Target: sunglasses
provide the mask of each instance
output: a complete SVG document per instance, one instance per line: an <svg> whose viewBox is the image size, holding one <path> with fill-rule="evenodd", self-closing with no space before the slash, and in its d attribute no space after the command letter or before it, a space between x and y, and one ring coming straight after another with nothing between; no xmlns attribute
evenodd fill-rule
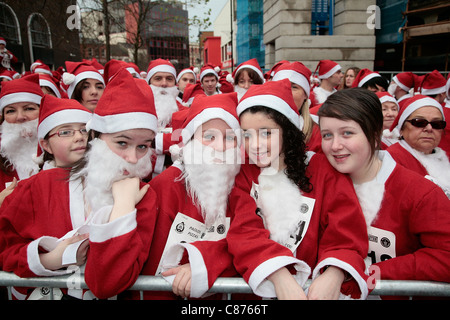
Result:
<svg viewBox="0 0 450 320"><path fill-rule="evenodd" d="M405 121L410 123L415 127L421 128L425 128L429 123L433 129L444 129L446 126L446 122L443 120L439 120L429 121L425 119L424 119L414 118L416 119L406 120Z"/></svg>

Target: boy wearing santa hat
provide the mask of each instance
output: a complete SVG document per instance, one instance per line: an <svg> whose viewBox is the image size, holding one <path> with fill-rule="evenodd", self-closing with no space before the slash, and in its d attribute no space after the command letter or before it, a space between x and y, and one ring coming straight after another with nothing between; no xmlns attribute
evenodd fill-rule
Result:
<svg viewBox="0 0 450 320"><path fill-rule="evenodd" d="M173 284L174 293L182 297L201 297L212 285L219 275L235 275L225 240L232 212L228 210L228 195L234 184L234 178L240 169L239 124L236 113L237 97L235 93L210 96L198 96L193 103L182 126L182 147L174 146L171 151L180 158L173 165L151 181L150 185L156 191L159 213L154 238L147 262L141 274L152 275L162 275ZM158 292L144 292L144 299L175 298L172 293Z"/></svg>
<svg viewBox="0 0 450 320"><path fill-rule="evenodd" d="M89 124L92 133L86 157L71 169L59 168L44 171L20 183L12 194L4 200L0 220L0 265L4 271L13 272L22 277L51 276L67 274L76 271L75 278L84 272L86 282L91 290L82 290L73 285L63 292L55 291L55 296L61 298L66 295L80 299L105 298L113 296L126 289L134 283L148 255L156 219L156 196L151 188L138 179L148 175L151 170L150 156L151 144L156 132L157 122L154 107L140 91L129 72L123 69L110 82ZM30 296L36 299L44 299L43 290L30 291L25 288L12 291L17 299L24 299ZM122 99L126 93L130 99Z"/></svg>
<svg viewBox="0 0 450 320"><path fill-rule="evenodd" d="M331 60L321 60L318 64L314 73L315 75L318 71L318 78L321 80L320 85L313 88L313 104L316 105L323 103L327 97L336 91L335 87L338 87L341 82L344 75L341 70L341 66L337 63Z"/></svg>
<svg viewBox="0 0 450 320"><path fill-rule="evenodd" d="M200 82L206 95L208 96L216 94L221 93L219 89L218 90L219 84L219 77L220 67L216 66L212 64L208 63L201 68L200 73Z"/></svg>

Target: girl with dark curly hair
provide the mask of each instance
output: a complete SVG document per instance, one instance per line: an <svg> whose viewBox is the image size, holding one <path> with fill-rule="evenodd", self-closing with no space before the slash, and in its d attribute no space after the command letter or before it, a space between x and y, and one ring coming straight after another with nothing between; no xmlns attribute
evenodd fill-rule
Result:
<svg viewBox="0 0 450 320"><path fill-rule="evenodd" d="M349 178L334 171L323 154L306 153L303 133L300 128L299 114L292 95L291 84L287 78L279 81L271 81L261 85L253 85L239 103L237 108L248 162L242 165L230 197L230 206L235 215L227 235L228 248L233 256L236 269L250 285L254 293L262 297L276 297L280 299L336 299L342 294L363 299L368 293L363 259L367 253L367 241L363 216ZM313 279L307 296L302 288L309 276Z"/></svg>

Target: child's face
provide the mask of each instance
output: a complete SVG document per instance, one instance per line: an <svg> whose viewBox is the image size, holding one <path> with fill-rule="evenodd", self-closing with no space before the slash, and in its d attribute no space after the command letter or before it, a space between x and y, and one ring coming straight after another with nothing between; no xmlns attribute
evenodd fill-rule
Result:
<svg viewBox="0 0 450 320"><path fill-rule="evenodd" d="M240 122L243 133L243 140L246 152L251 162L262 168L270 166L277 168L284 164L284 157L282 153L283 142L282 137L282 129L275 121L271 119L264 113L260 112L255 113L245 112L240 117Z"/></svg>
<svg viewBox="0 0 450 320"><path fill-rule="evenodd" d="M123 131L115 133L103 133L100 138L105 141L109 148L115 153L129 163L135 164L143 157L148 154L148 150L151 149L152 142L155 138L155 134L152 130L146 129L132 129Z"/></svg>
<svg viewBox="0 0 450 320"><path fill-rule="evenodd" d="M64 124L56 127L49 132L49 138L41 140L42 147L48 152L53 155L57 167L69 167L79 160L83 157L86 149L88 135L86 131L86 125L83 123L72 123L68 124Z"/></svg>

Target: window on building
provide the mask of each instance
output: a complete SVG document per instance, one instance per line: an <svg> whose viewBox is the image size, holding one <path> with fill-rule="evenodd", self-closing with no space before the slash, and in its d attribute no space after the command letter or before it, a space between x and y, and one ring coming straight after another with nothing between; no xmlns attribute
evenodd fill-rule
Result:
<svg viewBox="0 0 450 320"><path fill-rule="evenodd" d="M311 35L333 35L334 11L334 0L312 0L311 15Z"/></svg>
<svg viewBox="0 0 450 320"><path fill-rule="evenodd" d="M48 48L52 48L50 34L50 29L46 20L41 14L37 13L33 13L29 19L28 30L31 35L31 40L34 47Z"/></svg>
<svg viewBox="0 0 450 320"><path fill-rule="evenodd" d="M13 10L7 5L3 3L0 3L0 35L8 42L6 43L11 43L20 44L21 42L19 31L20 30L17 18Z"/></svg>

